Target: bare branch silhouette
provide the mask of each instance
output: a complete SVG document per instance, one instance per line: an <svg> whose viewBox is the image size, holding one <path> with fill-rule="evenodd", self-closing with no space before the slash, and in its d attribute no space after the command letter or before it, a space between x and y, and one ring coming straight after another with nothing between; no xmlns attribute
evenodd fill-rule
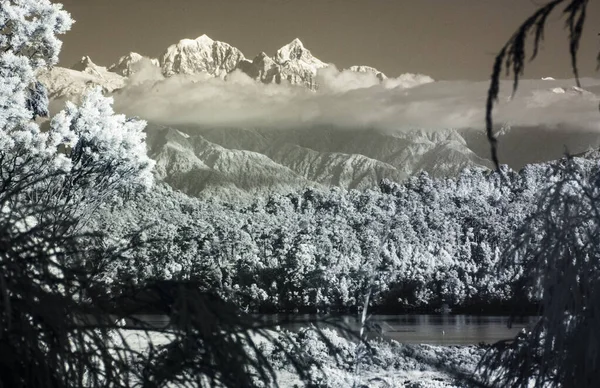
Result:
<svg viewBox="0 0 600 388"><path fill-rule="evenodd" d="M571 67L578 87L580 87L579 74L577 59L577 55L585 21L587 8L589 0L553 0L537 10L533 15L526 19L499 52L494 62L486 104L486 132L491 148L491 157L495 167L499 170L499 162L497 150L498 142L494 133L493 120L493 108L498 99L500 88L500 77L503 69L506 69L506 75L513 74L513 81L512 96L516 93L520 79L524 72L526 57L526 45L529 37L533 34L533 51L529 60L530 61L536 58L539 51L540 44L544 39L544 34L546 23L549 17L560 5L567 4L563 11L561 16L566 18L565 26L569 34L569 53L571 61ZM600 68L600 51L597 58L598 68Z"/></svg>

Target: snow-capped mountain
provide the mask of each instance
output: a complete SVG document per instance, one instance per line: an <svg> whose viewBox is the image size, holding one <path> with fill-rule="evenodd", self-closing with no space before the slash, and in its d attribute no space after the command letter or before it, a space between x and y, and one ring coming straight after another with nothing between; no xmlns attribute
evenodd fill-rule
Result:
<svg viewBox="0 0 600 388"><path fill-rule="evenodd" d="M182 39L177 43L169 46L160 59L151 58L132 52L120 58L107 68L94 64L89 57L85 57L70 69L101 77L108 71L124 77L129 77L139 71L142 62L145 61L160 68L163 75L169 77L179 74L205 74L209 76L223 78L235 70L239 70L255 80L268 84L286 82L293 85L301 85L313 90L318 88L316 78L318 70L330 65L313 56L298 38L278 49L272 57L262 51L251 60L247 59L240 50L227 43L214 40L205 34L195 39ZM380 81L386 80L387 76L375 68L368 66L351 66L348 70L362 73L369 72L375 74Z"/></svg>
<svg viewBox="0 0 600 388"><path fill-rule="evenodd" d="M269 57L266 53L262 52L255 57L252 61L247 60L243 60L238 64L238 68L250 77L265 83L280 83L284 81L294 85L302 85L314 91L318 86L315 80L318 70L329 65L313 56L309 50L305 48L302 42L298 38L278 49L273 57Z"/></svg>
<svg viewBox="0 0 600 388"><path fill-rule="evenodd" d="M238 49L225 42L216 41L204 34L196 39L184 39L168 48L161 60L161 66L163 74L168 77L177 74L194 74L205 73L211 76L223 78L235 69L239 69L252 78L265 83L280 83L284 80L294 85L303 85L311 89L316 89L315 77L319 69L329 65L316 58L304 46L300 40L296 39L279 49L272 58L263 52L258 55L251 61L245 58L244 54Z"/></svg>
<svg viewBox="0 0 600 388"><path fill-rule="evenodd" d="M76 100L84 94L87 90L98 86L102 88L105 93L110 93L124 86L126 82L126 78L109 71L104 67L96 65L89 57L85 56L77 63L73 65L70 69L59 67L55 67L48 70L43 70L39 73L38 78L47 88L49 96L52 100Z"/></svg>
<svg viewBox="0 0 600 388"><path fill-rule="evenodd" d="M89 56L83 56L80 61L71 66L71 70L77 71L96 76L101 76L107 71L106 67L99 66L94 63Z"/></svg>
<svg viewBox="0 0 600 388"><path fill-rule="evenodd" d="M163 55L161 59L161 65L163 73L166 77L178 74L191 74L206 73L212 76L219 77L223 77L228 73L236 69L239 62L245 59L241 51L227 43L213 40L206 35L202 35L196 39L184 39L175 44L170 46Z"/></svg>
<svg viewBox="0 0 600 388"><path fill-rule="evenodd" d="M281 83L281 70L279 65L265 53L261 51L252 61L246 60L241 61L238 65L239 69L251 78L267 84L276 83Z"/></svg>
<svg viewBox="0 0 600 388"><path fill-rule="evenodd" d="M125 77L129 77L141 69L140 68L141 62L145 60L153 66L160 67L159 59L145 57L139 54L134 52L130 52L130 53L122 57L115 63L108 68L108 72L109 71L113 72Z"/></svg>
<svg viewBox="0 0 600 388"><path fill-rule="evenodd" d="M380 81L382 81L388 78L384 73L373 67L369 66L359 65L361 66L352 66L348 68L348 70L361 73L371 73L375 74Z"/></svg>
<svg viewBox="0 0 600 388"><path fill-rule="evenodd" d="M291 42L278 50L275 55L274 60L279 66L279 70L282 78L295 85L304 85L311 89L316 89L317 85L314 79L318 70L328 66L327 64L313 56L309 50L305 48L302 42L296 38Z"/></svg>
<svg viewBox="0 0 600 388"><path fill-rule="evenodd" d="M241 71L256 81L269 84L279 84L283 82L293 85L304 86L312 90L318 89L316 78L318 71L330 65L313 56L300 40L296 38L276 51L272 57L262 52L251 60L247 59L240 50L227 43L214 40L205 34L195 39L184 39L170 46L159 60L133 52L121 57L107 68L94 63L90 57L86 56L68 69L74 73L67 72L64 68L55 67L42 77L53 98L72 98L95 85L100 86L107 92L111 92L122 87L127 83L127 79L139 71L145 62L151 66L155 66L166 78L179 74L204 74L211 77L225 78L234 71ZM381 82L395 81L371 66L352 66L346 70L362 73L374 73Z"/></svg>

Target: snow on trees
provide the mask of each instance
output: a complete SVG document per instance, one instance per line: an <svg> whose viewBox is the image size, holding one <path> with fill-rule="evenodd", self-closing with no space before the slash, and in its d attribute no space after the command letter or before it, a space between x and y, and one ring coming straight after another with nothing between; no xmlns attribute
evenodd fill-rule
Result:
<svg viewBox="0 0 600 388"><path fill-rule="evenodd" d="M536 208L540 190L549 183L542 176L553 168L548 164L528 168L519 173L504 172L512 180L509 186L495 174L482 170L468 170L455 179L433 179L425 175L400 183L385 182L380 192L366 192L335 190L323 192L313 189L308 193L301 191L287 195L274 194L268 198L258 198L251 203L234 205L217 201L205 202L176 193L160 184L155 193L145 193L123 209L105 216L108 226L124 213L133 224L144 225L154 220L164 226L173 225L176 232L168 234L156 232L161 241L160 246L134 255L131 266L138 268L164 268L164 246L177 253L168 258L180 264L179 277L204 280L208 284L215 285L250 309L282 310L298 308L326 310L356 307L372 278L379 293L371 302L394 312L424 306L434 308L442 302L464 307L487 305L493 303L521 303L533 300L513 292L513 284L523 276L517 267L498 269L501 253L510 239L515 223L520 222ZM118 236L126 234L115 229Z"/></svg>
<svg viewBox="0 0 600 388"><path fill-rule="evenodd" d="M110 190L129 189L137 187L150 187L153 181L152 170L154 163L146 154L145 134L141 131L145 128L146 122L136 119L129 119L122 115L114 113L112 106L112 99L103 96L100 88L95 88L84 96L83 100L79 106L68 102L65 109L57 114L52 120L50 126L50 132L63 133L72 133L76 140L70 144L65 152L71 162L71 171L72 181L82 189L101 191L105 193ZM98 195L90 192L86 195Z"/></svg>
<svg viewBox="0 0 600 388"><path fill-rule="evenodd" d="M2 2L2 12L0 12L0 24L3 28L0 37L0 47L4 53L9 53L29 59L30 66L34 70L44 66L54 66L58 61L58 57L62 44L57 35L64 34L71 28L73 21L68 12L64 11L61 4L54 4L47 0L15 0Z"/></svg>
<svg viewBox="0 0 600 388"><path fill-rule="evenodd" d="M72 21L68 13L62 10L62 5L53 4L48 0L20 0L16 1L3 1L0 13L0 24L3 28L0 37L0 103L4 108L0 117L0 149L5 155L15 149L35 152L47 152L52 149L53 144L47 144L47 135L42 134L38 125L32 122L33 118L47 112L43 105L46 101L43 91L35 81L35 71L43 67L51 66L57 63L61 42L56 36L70 30Z"/></svg>
<svg viewBox="0 0 600 388"><path fill-rule="evenodd" d="M53 66L58 60L61 44L57 36L69 30L72 24L69 14L63 10L61 5L51 3L47 0L3 1L0 13L0 23L3 27L0 37L0 104L5 108L0 115L0 154L2 161L1 174L8 175L35 173L36 168L62 172L66 174L53 180L56 186L50 190L47 185L40 192L62 193L62 200L72 199L74 193L78 191L79 198L99 198L116 189L140 187L148 187L152 182L152 162L146 155L143 130L145 122L114 114L111 106L112 100L103 97L99 90L93 90L85 98L80 108L70 104L52 120L49 131L42 131L34 119L48 114L48 100L44 88L35 78L35 72L43 67ZM32 168L31 158L38 160Z"/></svg>

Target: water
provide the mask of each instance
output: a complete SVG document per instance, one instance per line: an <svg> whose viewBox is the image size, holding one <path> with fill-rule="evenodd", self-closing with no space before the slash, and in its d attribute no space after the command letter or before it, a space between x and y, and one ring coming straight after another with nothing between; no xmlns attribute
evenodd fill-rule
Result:
<svg viewBox="0 0 600 388"><path fill-rule="evenodd" d="M163 329L168 327L170 323L170 318L168 315L156 314L135 314L127 323L131 325L136 325L140 322L142 322L150 328L159 329Z"/></svg>
<svg viewBox="0 0 600 388"><path fill-rule="evenodd" d="M448 314L425 315L421 314L407 314L405 315L373 315L367 320L366 332L369 337L382 337L395 340L402 343L446 345L466 345L484 343L491 344L501 340L514 338L520 330L531 328L536 323L538 318L533 316L514 318L510 329L508 326L509 316L456 315ZM323 315L305 314L284 315L280 314L260 315L262 320L274 326L278 325L292 331L296 331L312 322L317 322L326 319L335 323L331 327L342 325L357 334L360 329L360 323L358 315L334 317L328 317ZM163 328L169 325L169 317L165 315L138 315L134 317L155 328ZM295 321L289 324L289 320Z"/></svg>
<svg viewBox="0 0 600 388"><path fill-rule="evenodd" d="M402 343L448 345L464 345L484 343L491 344L501 340L514 338L520 330L531 328L537 321L539 317L522 317L513 319L512 326L508 328L509 316L452 315L448 314L427 315L418 314L405 315L374 315L369 318L367 325L367 332L370 337L382 336ZM360 322L357 316L342 316L335 321L344 324L357 333L360 329ZM307 321L323 320L323 316L309 315L297 315L287 318ZM282 321L287 316L277 315L263 316L267 322L276 323ZM306 323L281 324L281 326L293 331L307 325Z"/></svg>

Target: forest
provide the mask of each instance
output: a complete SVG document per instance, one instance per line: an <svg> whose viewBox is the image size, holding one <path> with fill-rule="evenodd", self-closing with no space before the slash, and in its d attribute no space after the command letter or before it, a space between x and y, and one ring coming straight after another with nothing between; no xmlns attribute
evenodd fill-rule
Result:
<svg viewBox="0 0 600 388"><path fill-rule="evenodd" d="M354 312L362 303L367 289L373 287L372 307L381 312L434 311L446 303L457 311L500 313L522 308L535 313L536 298L533 293L515 293L524 273L519 266L501 266L501 257L511 243L514 230L535 212L544 189L560 178L554 171L567 160L555 162L529 165L517 173L504 166L500 173L483 170L465 170L456 178L432 179L425 172L400 183L383 180L378 191L347 191L334 188L324 192L310 189L237 203L198 200L173 191L165 185L126 201L118 200L105 205L92 220L94 229L107 231L97 246L113 250L133 237L144 243L124 260L106 266L104 277L109 288L112 281L142 283L149 280L191 280L209 289L217 289L226 297L236 301L242 308L257 312ZM597 161L592 154L574 161L589 176L597 171Z"/></svg>

